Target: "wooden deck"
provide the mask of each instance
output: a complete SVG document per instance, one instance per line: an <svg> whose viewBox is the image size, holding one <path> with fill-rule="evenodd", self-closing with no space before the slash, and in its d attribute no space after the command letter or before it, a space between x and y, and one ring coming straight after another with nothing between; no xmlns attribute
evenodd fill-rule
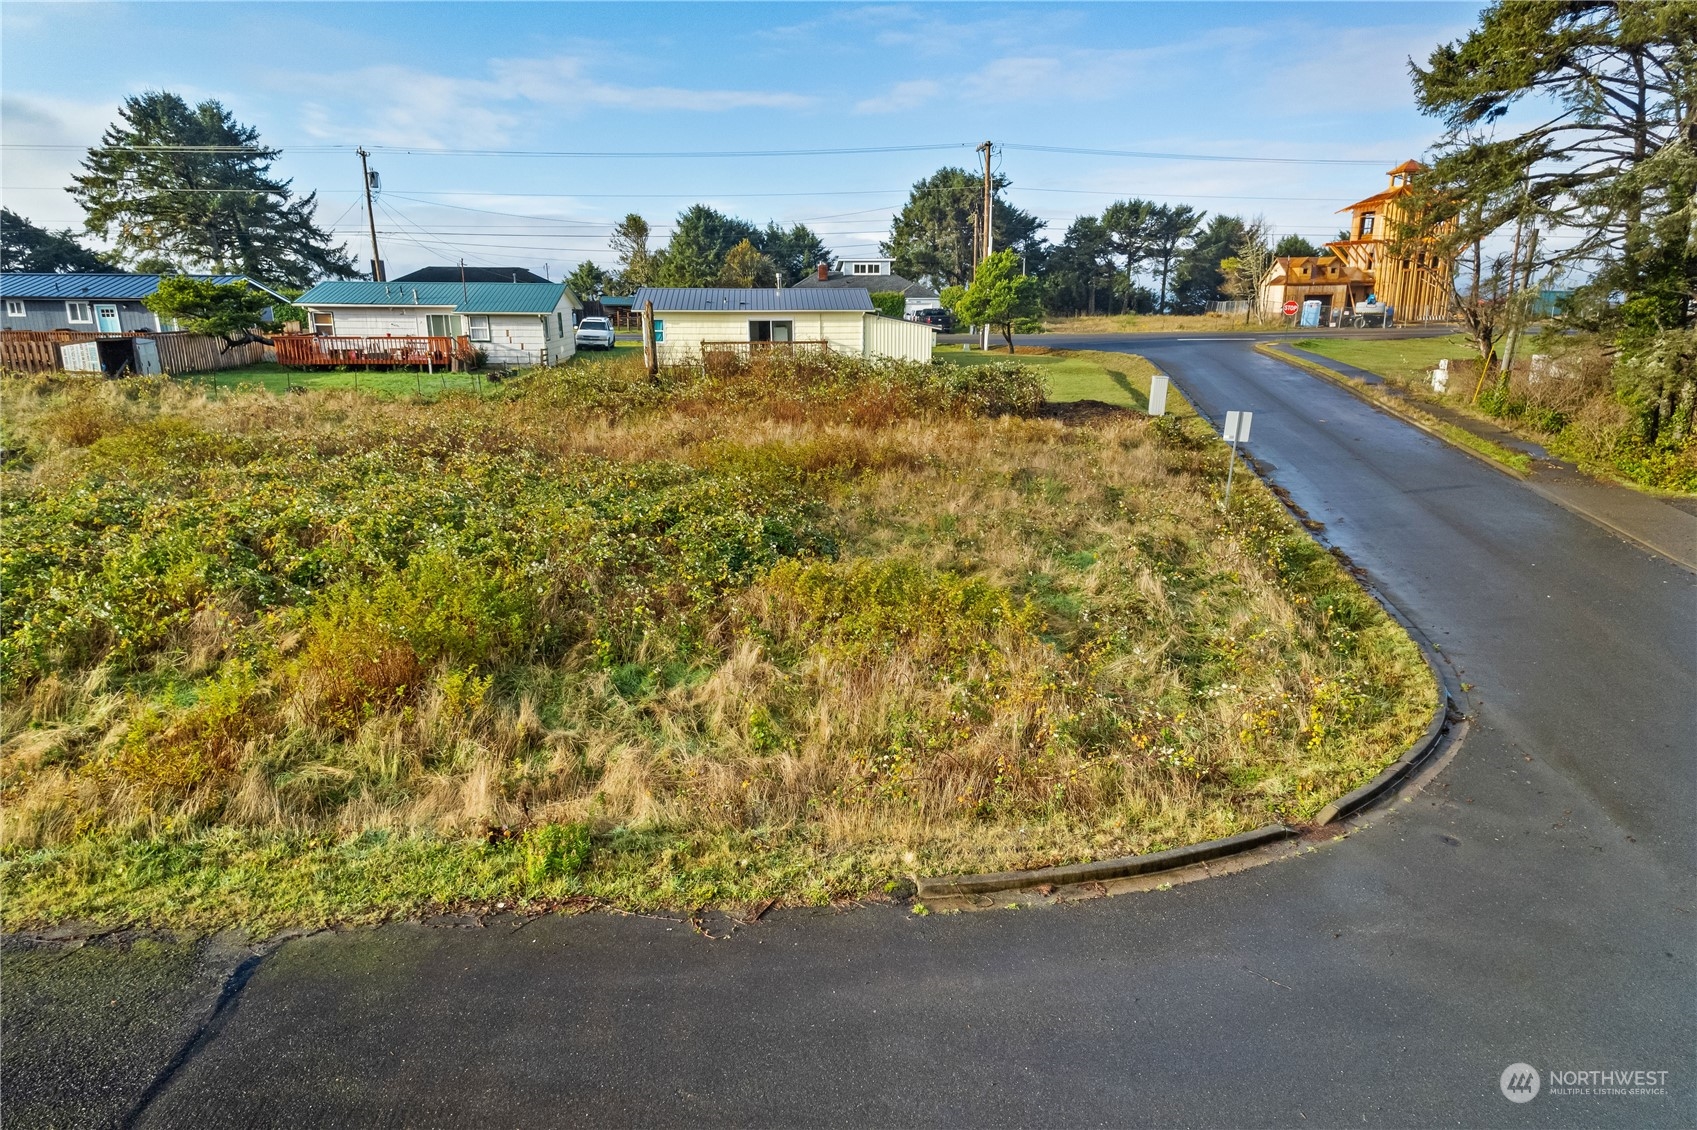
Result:
<svg viewBox="0 0 1697 1130"><path fill-rule="evenodd" d="M473 356L472 345L467 337L405 336L355 336L298 334L275 336L276 359L279 364L300 367L412 367L449 369Z"/></svg>

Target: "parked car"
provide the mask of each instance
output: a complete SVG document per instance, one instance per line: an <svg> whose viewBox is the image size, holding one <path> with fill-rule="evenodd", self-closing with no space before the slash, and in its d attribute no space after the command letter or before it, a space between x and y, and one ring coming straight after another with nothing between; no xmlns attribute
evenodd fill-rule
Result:
<svg viewBox="0 0 1697 1130"><path fill-rule="evenodd" d="M602 317L586 317L579 324L575 333L575 344L580 348L613 349L616 339L615 331L609 319Z"/></svg>
<svg viewBox="0 0 1697 1130"><path fill-rule="evenodd" d="M943 307L917 309L912 316L912 320L935 327L941 332L945 333L952 332L954 325L954 319L950 311Z"/></svg>

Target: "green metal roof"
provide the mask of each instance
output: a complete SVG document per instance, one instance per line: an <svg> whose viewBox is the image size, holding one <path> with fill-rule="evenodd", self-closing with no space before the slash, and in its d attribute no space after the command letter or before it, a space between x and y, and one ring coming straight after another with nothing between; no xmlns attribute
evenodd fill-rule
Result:
<svg viewBox="0 0 1697 1130"><path fill-rule="evenodd" d="M548 313L556 309L567 290L564 283L438 283L416 282L325 281L318 284L295 301L299 306L411 306L448 308L460 313ZM579 305L573 298L569 305Z"/></svg>

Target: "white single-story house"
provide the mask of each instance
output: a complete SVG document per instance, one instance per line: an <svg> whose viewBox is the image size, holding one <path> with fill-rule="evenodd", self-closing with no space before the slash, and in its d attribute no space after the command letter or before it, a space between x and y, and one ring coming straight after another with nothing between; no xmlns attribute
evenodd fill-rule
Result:
<svg viewBox="0 0 1697 1130"><path fill-rule="evenodd" d="M936 335L931 326L878 316L873 309L868 290L860 288L671 288L643 287L634 295L633 308L639 315L647 303L653 304L655 341L662 364L692 361L715 347L738 349L821 348L852 355L930 361Z"/></svg>
<svg viewBox="0 0 1697 1130"><path fill-rule="evenodd" d="M373 339L388 338L468 338L471 348L482 351L491 365L529 365L557 363L574 355L574 312L582 306L564 283L496 283L328 281L319 283L295 301L308 312L310 333L325 337Z"/></svg>
<svg viewBox="0 0 1697 1130"><path fill-rule="evenodd" d="M904 317L910 318L919 310L939 307L939 295L933 288L923 283L911 281L893 272L893 257L838 259L834 270L824 263L818 264L814 274L806 276L791 285L798 288L860 288L869 292L900 293L904 296Z"/></svg>
<svg viewBox="0 0 1697 1130"><path fill-rule="evenodd" d="M112 272L62 273L0 272L0 296L4 301L4 316L0 320L0 329L34 331L66 330L91 334L157 333L175 329L174 323L149 311L141 301L157 292L162 275ZM282 304L288 299L240 275L194 275L189 277L223 283L243 282Z"/></svg>

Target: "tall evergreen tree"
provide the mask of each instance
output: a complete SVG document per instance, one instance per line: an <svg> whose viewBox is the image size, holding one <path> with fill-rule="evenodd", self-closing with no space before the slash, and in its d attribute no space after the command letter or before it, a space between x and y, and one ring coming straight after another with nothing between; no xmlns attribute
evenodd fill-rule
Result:
<svg viewBox="0 0 1697 1130"><path fill-rule="evenodd" d="M1301 234L1291 233L1282 237L1275 247L1273 253L1275 258L1310 257L1320 255L1322 251Z"/></svg>
<svg viewBox="0 0 1697 1130"><path fill-rule="evenodd" d="M611 247L618 257L618 269L608 282L608 293L633 294L636 288L654 283L656 263L648 244L651 236L651 227L644 217L634 212L628 214L614 227L610 242Z"/></svg>
<svg viewBox="0 0 1697 1130"><path fill-rule="evenodd" d="M1233 256L1243 237L1245 224L1236 216L1216 215L1196 236L1192 244L1178 259L1172 297L1173 310L1180 313L1204 313L1209 304L1224 297L1225 276L1220 263Z"/></svg>
<svg viewBox="0 0 1697 1130"><path fill-rule="evenodd" d="M260 144L258 130L240 123L215 99L191 107L179 95L157 91L126 98L119 111L120 120L107 128L100 144L90 149L70 191L85 208L87 229L112 241L116 255L129 262L167 263L183 270L241 273L274 286L306 286L323 276L346 277L355 273L348 254L314 223L316 193L295 199L288 182L268 175L280 151Z"/></svg>
<svg viewBox="0 0 1697 1130"><path fill-rule="evenodd" d="M678 287L713 286L731 249L743 241L751 242L762 234L751 223L725 215L706 205L696 204L681 213L658 270L660 285Z"/></svg>
<svg viewBox="0 0 1697 1130"><path fill-rule="evenodd" d="M819 263L830 263L831 253L816 233L803 224L796 224L787 230L773 220L753 242L756 249L768 259L776 271L781 285L791 285L813 272Z"/></svg>
<svg viewBox="0 0 1697 1130"><path fill-rule="evenodd" d="M43 228L7 208L0 208L0 270L51 273L95 272L110 269L94 253L81 246L69 229L54 232Z"/></svg>
<svg viewBox="0 0 1697 1130"><path fill-rule="evenodd" d="M1135 199L1127 201L1116 201L1104 210L1101 222L1111 239L1114 249L1124 260L1125 284L1121 292L1124 300L1122 312L1129 310L1136 290L1135 277L1137 270L1150 258L1157 236L1157 219L1161 207L1152 201Z"/></svg>
<svg viewBox="0 0 1697 1130"><path fill-rule="evenodd" d="M982 207L983 175L947 167L913 185L908 201L893 220L890 238L882 244L883 253L892 257L896 273L912 279L928 279L940 287L965 284L972 274L977 247L977 228ZM993 180L992 231L994 250L1008 250L1028 258L1041 252L1040 230L1044 222L1004 201L998 193L1008 182L1000 176Z"/></svg>
<svg viewBox="0 0 1697 1130"><path fill-rule="evenodd" d="M1160 264L1160 285L1158 309L1163 312L1169 311L1169 280L1172 267L1184 246L1195 234L1206 214L1196 212L1190 205L1161 206L1154 215L1149 238L1150 257Z"/></svg>

